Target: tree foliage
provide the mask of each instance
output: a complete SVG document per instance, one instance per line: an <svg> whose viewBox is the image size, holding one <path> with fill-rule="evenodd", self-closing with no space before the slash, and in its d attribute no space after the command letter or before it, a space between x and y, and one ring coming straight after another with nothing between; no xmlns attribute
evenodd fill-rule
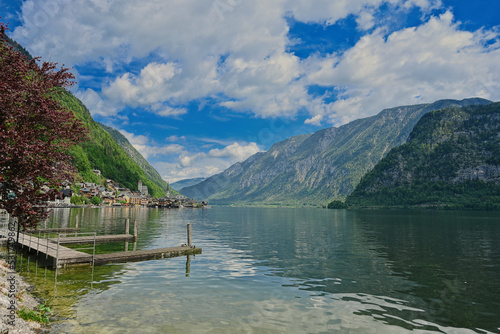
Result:
<svg viewBox="0 0 500 334"><path fill-rule="evenodd" d="M61 106L56 98L65 88L72 85L74 76L65 68L57 69L57 64L49 62L42 62L37 58L29 60L23 55L6 44L5 26L0 23L0 189L0 207L7 210L13 217L17 217L24 227L35 227L39 220L47 216L47 209L43 207L43 203L58 193L58 188L64 180L71 181L74 170L67 150L84 139L86 131L81 121L77 120L72 113ZM45 187L51 190L46 192Z"/></svg>
<svg viewBox="0 0 500 334"><path fill-rule="evenodd" d="M101 197L95 196L91 198L90 201L93 205L100 205L102 203L103 199Z"/></svg>

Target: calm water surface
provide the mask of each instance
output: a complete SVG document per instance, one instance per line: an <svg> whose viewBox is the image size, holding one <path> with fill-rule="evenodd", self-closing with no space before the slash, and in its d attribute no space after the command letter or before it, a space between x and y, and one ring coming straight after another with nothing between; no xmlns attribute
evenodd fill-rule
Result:
<svg viewBox="0 0 500 334"><path fill-rule="evenodd" d="M52 327L52 333L406 333L500 333L500 217L499 213L411 211L358 211L307 209L219 208L204 210L172 210L136 208L108 208L104 209L57 209L46 226L74 226L77 213L84 231L96 231L100 234L123 233L126 216L139 221L139 240L137 250L176 246L186 242L186 223L192 223L194 244L203 248L203 254L196 256L100 266L96 267L92 277L90 266L54 271L35 266L34 259L23 258L23 270L42 296L50 299L58 319ZM99 246L98 252L122 251L123 243Z"/></svg>

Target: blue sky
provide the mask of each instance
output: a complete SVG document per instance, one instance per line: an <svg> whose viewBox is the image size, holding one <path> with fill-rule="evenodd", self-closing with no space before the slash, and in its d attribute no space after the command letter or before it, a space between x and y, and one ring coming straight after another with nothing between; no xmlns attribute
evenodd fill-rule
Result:
<svg viewBox="0 0 500 334"><path fill-rule="evenodd" d="M500 1L424 0L273 0L140 0L40 0L34 1L0 0L0 17L11 26L11 35L35 56L71 67L79 82L72 92L85 103L96 120L120 130L169 183L188 178L210 176L290 136L314 132L322 128L341 125L358 118L371 116L388 107L429 102L445 98L460 99L477 96L496 101L500 99Z"/></svg>

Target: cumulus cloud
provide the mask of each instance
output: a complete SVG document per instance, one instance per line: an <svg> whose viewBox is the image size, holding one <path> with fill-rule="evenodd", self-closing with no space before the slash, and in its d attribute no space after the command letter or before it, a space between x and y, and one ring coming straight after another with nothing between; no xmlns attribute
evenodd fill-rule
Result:
<svg viewBox="0 0 500 334"><path fill-rule="evenodd" d="M88 90L78 93L93 105L94 114L113 115L125 106L139 107L169 117L180 117L188 111L182 105L194 99L213 96L219 96L221 106L239 111L249 112L261 117L295 116L301 109L311 112L310 124L317 124L320 119L318 113L328 113L331 108L307 94L307 80L301 80L306 74L307 67L297 57L286 51L289 44L287 16L292 16L299 21L329 25L352 15L356 16L360 29L370 29L374 26L373 11L383 5L399 6L403 8L419 7L425 11L440 5L439 0L362 0L340 1L323 0L245 1L198 1L192 0L161 2L156 0L144 0L139 3L131 0L113 1L80 0L73 2L65 0L41 1L28 0L23 3L21 13L23 25L14 30L14 37L25 44L33 53L48 58L57 54L57 60L70 66L89 63L100 64L109 72L109 81L102 86L102 93ZM153 54L156 60L142 67L139 73L132 72L114 75L115 69L136 59L143 59ZM153 109L152 105L162 105Z"/></svg>
<svg viewBox="0 0 500 334"><path fill-rule="evenodd" d="M147 107L157 103L166 101L169 97L164 94L165 91L169 91L171 87L171 79L182 71L173 63L157 64L159 63L151 63L144 67L138 76L126 73L121 76L108 85L103 88L102 93L111 100L126 105Z"/></svg>
<svg viewBox="0 0 500 334"><path fill-rule="evenodd" d="M418 27L394 32L386 37L381 28L364 37L351 49L340 56L332 55L315 63L319 68L308 75L309 82L320 85L340 87L339 99L323 110L325 116L329 117L332 122L344 123L360 117L371 115L385 107L434 101L443 98L461 98L476 96L495 100L500 98L500 91L485 87L483 83L490 73L500 73L500 63L496 60L500 55L499 43L485 43L499 37L483 30L472 32L460 30L460 24L454 21L452 13L448 12L438 17L433 17L426 23Z"/></svg>
<svg viewBox="0 0 500 334"><path fill-rule="evenodd" d="M239 162L244 160L251 156L260 151L260 150L256 143L251 143L247 145L243 146L236 142L222 149L214 149L209 151L208 156L213 157L224 157L229 159L235 162Z"/></svg>
<svg viewBox="0 0 500 334"><path fill-rule="evenodd" d="M256 143L249 143L243 144L235 142L221 149L213 149L208 152L202 152L192 153L184 150L178 158L176 163L156 163L155 166L163 177L170 182L175 182L182 179L198 177L208 177L223 171L235 163L244 161L251 156L261 151Z"/></svg>
<svg viewBox="0 0 500 334"><path fill-rule="evenodd" d="M119 110L114 104L104 100L102 98L97 92L90 88L85 90L81 90L75 93L75 96L81 100L83 104L87 107L92 115L99 115L107 117L113 116L117 115Z"/></svg>
<svg viewBox="0 0 500 334"><path fill-rule="evenodd" d="M169 106L163 106L155 113L159 115L159 116L168 117L177 117L188 113L188 110L185 108L173 108Z"/></svg>
<svg viewBox="0 0 500 334"><path fill-rule="evenodd" d="M186 137L184 136L179 136L173 135L168 137L164 140L172 142L185 141L186 139Z"/></svg>
<svg viewBox="0 0 500 334"><path fill-rule="evenodd" d="M123 134L136 150L146 159L156 156L162 155L166 156L167 155L177 154L181 153L184 148L183 146L176 144L172 144L161 146L152 144L151 140L147 136L143 135L136 135L132 133L120 129L119 132Z"/></svg>

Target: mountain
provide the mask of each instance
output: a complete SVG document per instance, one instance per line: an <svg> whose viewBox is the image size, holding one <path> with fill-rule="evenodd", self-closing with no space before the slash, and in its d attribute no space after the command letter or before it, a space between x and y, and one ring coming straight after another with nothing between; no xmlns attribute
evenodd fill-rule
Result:
<svg viewBox="0 0 500 334"><path fill-rule="evenodd" d="M89 131L89 140L75 147L71 151L71 155L75 158L74 164L78 171L80 178L88 182L94 182L99 183L103 180L92 171L96 169L101 171L103 177L111 179L129 189L137 190L139 180L142 180L143 184L147 186L151 195L159 197L165 196L165 190L162 184L160 184L148 177L142 168L132 159L127 154L108 132L105 131L98 123L94 121L90 113L84 104L69 92L63 92L57 97L62 105L72 111L76 117L84 123Z"/></svg>
<svg viewBox="0 0 500 334"><path fill-rule="evenodd" d="M172 188L180 192L181 192L183 188L193 186L207 179L205 178L194 178L192 179L188 179L182 180L175 182L170 185L171 187Z"/></svg>
<svg viewBox="0 0 500 334"><path fill-rule="evenodd" d="M137 191L139 180L142 180L143 184L147 186L151 195L159 197L164 195L168 186L165 181L161 179L158 174L141 156L142 162L138 156L133 157L139 161L138 164L131 158L127 154L112 136L107 132L94 120L85 105L69 92L61 89L60 94L56 94L55 97L60 102L62 106L72 111L77 118L81 120L87 127L89 131L89 140L71 149L70 153L74 158L74 164L78 171L77 180L90 182L101 183L105 180L94 173L93 170L100 170L104 178L112 179L126 187ZM28 60L33 59L31 55L22 46L12 39L6 36L5 43L24 55ZM126 147L126 143L121 143ZM144 166L144 170L140 166Z"/></svg>
<svg viewBox="0 0 500 334"><path fill-rule="evenodd" d="M105 125L101 123L97 122L98 125L111 135L111 136L121 147L130 158L145 172L146 176L156 184L162 189L166 192L170 187L170 195L179 195L179 193L172 188L168 184L160 175L149 163L132 145L125 136L124 136L117 130L111 127Z"/></svg>
<svg viewBox="0 0 500 334"><path fill-rule="evenodd" d="M185 188L181 191L186 196L199 199L206 199L215 204L292 205L323 205L334 199L343 199L352 192L364 174L375 166L392 148L403 144L419 119L428 112L444 108L488 104L492 102L482 99L475 98L460 101L454 100L441 100L434 103L398 107L384 110L375 116L357 120L342 126L323 129L312 134L296 136L275 144L266 152L257 153L242 163L237 163L221 173L213 176L195 186Z"/></svg>
<svg viewBox="0 0 500 334"><path fill-rule="evenodd" d="M380 161L372 171L366 174L354 191L346 200L348 206L433 206L460 209L500 209L500 102L485 106L446 109L429 113L422 117L410 135L407 143L390 151L386 157Z"/></svg>

